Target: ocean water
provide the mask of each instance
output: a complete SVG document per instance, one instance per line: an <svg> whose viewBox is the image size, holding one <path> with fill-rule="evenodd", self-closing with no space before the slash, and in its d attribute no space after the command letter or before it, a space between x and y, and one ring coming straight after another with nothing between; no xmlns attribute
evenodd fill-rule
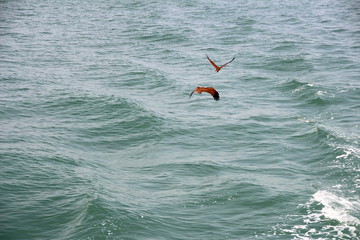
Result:
<svg viewBox="0 0 360 240"><path fill-rule="evenodd" d="M183 0L173 1L144 0L140 1L0 0L0 240L65 239L242 239L360 239L360 2L355 0L339 1L324 0L314 1ZM188 95L198 86L216 88L220 95L220 101L216 101L207 93ZM237 58L217 74L207 60L206 54L218 64Z"/></svg>

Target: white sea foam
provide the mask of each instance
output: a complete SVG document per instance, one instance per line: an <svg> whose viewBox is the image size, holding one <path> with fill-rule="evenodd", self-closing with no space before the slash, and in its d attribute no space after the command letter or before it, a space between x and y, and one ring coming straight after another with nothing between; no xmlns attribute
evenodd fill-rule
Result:
<svg viewBox="0 0 360 240"><path fill-rule="evenodd" d="M327 91L317 91L317 95L321 96L327 94Z"/></svg>
<svg viewBox="0 0 360 240"><path fill-rule="evenodd" d="M351 155L353 155L357 157L360 157L360 149L356 148L352 146L348 146L344 147L337 147L339 148L343 148L344 154L337 156L336 159L343 158L347 158Z"/></svg>
<svg viewBox="0 0 360 240"><path fill-rule="evenodd" d="M360 211L360 204L357 202L348 200L348 199L338 196L330 192L322 190L315 193L309 203L313 203L315 202L320 203L323 207L320 212L312 214L314 218L320 219L324 218L326 219L330 219L338 221L343 224L347 224L356 226L360 226L360 219L351 215L354 213Z"/></svg>
<svg viewBox="0 0 360 240"><path fill-rule="evenodd" d="M318 190L307 203L298 207L306 211L302 214L289 216L288 217L297 223L293 225L288 225L286 224L275 230L276 233L289 234L295 239L309 240L314 238L319 239L356 239L360 240L359 235L360 219L358 218L360 210L360 205L358 200L349 199L339 196L332 192L324 190Z"/></svg>

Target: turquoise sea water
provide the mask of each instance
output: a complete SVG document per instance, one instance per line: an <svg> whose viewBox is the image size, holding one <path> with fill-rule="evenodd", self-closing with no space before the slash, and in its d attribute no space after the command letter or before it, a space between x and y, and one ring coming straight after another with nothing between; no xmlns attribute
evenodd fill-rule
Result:
<svg viewBox="0 0 360 240"><path fill-rule="evenodd" d="M0 0L0 239L92 239L312 239L360 239L360 3L356 1L307 0L241 1L184 0L176 1L108 1ZM215 101L208 93L189 95L198 86L217 88L221 101ZM218 64L237 58L217 74L207 60L206 54Z"/></svg>

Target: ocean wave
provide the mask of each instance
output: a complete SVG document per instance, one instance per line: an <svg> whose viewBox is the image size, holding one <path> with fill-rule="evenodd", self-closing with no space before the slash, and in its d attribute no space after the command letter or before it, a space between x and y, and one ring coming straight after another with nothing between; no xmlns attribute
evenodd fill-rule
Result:
<svg viewBox="0 0 360 240"><path fill-rule="evenodd" d="M358 214L360 210L360 205L356 199L349 199L343 196L339 196L335 193L324 190L320 190L313 194L310 200L305 204L298 206L299 214L295 215L287 216L289 222L294 222L293 226L285 224L275 228L276 235L289 235L296 239L311 239L315 238L324 239L330 238L341 239L359 239L360 229L360 220Z"/></svg>
<svg viewBox="0 0 360 240"><path fill-rule="evenodd" d="M291 96L298 101L298 106L306 106L313 107L311 106L325 107L336 104L336 105L344 102L346 99L340 89L331 88L323 86L322 85L310 82L302 82L296 79L292 79L277 85L277 87L280 91L288 93Z"/></svg>
<svg viewBox="0 0 360 240"><path fill-rule="evenodd" d="M305 58L301 56L295 56L291 57L286 57L288 58L282 57L269 57L260 67L267 70L285 72L307 72L313 70L314 68L313 64Z"/></svg>
<svg viewBox="0 0 360 240"><path fill-rule="evenodd" d="M342 132L341 129L330 125L324 125L314 121L309 124L314 126L310 131L293 137L306 141L304 143L309 143L311 148L321 149L322 154L315 154L312 163L320 167L315 173L322 177L322 184L313 184L316 189L322 188L327 190L317 190L306 203L299 205L297 214L287 216L286 221L290 224L280 224L274 228L274 234L278 236L290 236L295 239L312 239L316 238L323 239L331 238L338 239L359 239L360 229L360 207L358 200L357 190L359 187L359 172L360 166L358 161L360 156L360 151L358 147L358 136Z"/></svg>
<svg viewBox="0 0 360 240"><path fill-rule="evenodd" d="M146 107L140 102L125 96L117 96L93 90L89 91L85 90L79 91L69 89L47 92L33 98L32 104L28 104L26 97L17 102L17 112L10 113L17 116L6 124L18 124L19 127L32 129L30 137L32 142L37 142L36 146L40 142L55 142L62 146L66 145L71 148L76 148L75 146L82 148L95 149L105 148L108 149L117 149L126 147L126 146L139 144L158 139L158 131L162 126L164 119L160 115ZM11 136L15 138L15 132L11 132Z"/></svg>
<svg viewBox="0 0 360 240"><path fill-rule="evenodd" d="M318 144L329 147L329 139L333 139L336 138L333 134L333 133L323 126L319 125L316 122L316 124L313 128L309 129L305 132L297 133L291 136L291 138L302 140L308 143L314 144Z"/></svg>
<svg viewBox="0 0 360 240"><path fill-rule="evenodd" d="M69 130L73 131L74 137L72 142L96 149L111 149L113 150L139 144L158 140L158 130L162 127L163 119L155 113L134 102L121 98L101 98L79 99L75 99L71 106L72 110L68 111L69 105L68 103L65 111L72 116L72 120L62 119L67 125Z"/></svg>
<svg viewBox="0 0 360 240"><path fill-rule="evenodd" d="M336 155L336 159L348 159L353 156L353 157L358 158L360 158L360 149L350 145L348 146L337 147L337 149L341 149L342 150L342 154L337 156Z"/></svg>
<svg viewBox="0 0 360 240"><path fill-rule="evenodd" d="M74 220L67 225L63 233L65 239L113 239L114 236L126 236L128 232L135 228L141 231L142 221L143 216L141 212L136 212L129 210L130 207L118 201L108 200L98 197L93 197L86 202L88 203L82 205L81 212L78 213ZM92 226L90 230L88 226Z"/></svg>
<svg viewBox="0 0 360 240"><path fill-rule="evenodd" d="M162 173L166 172L182 176L186 175L187 176L198 176L198 177L211 175L216 174L223 169L226 166L215 163L205 162L195 162L197 163L191 162L188 163L186 162L182 163L168 163L155 166L147 167L142 168L141 171L145 173L152 173L150 174Z"/></svg>
<svg viewBox="0 0 360 240"><path fill-rule="evenodd" d="M168 44L180 44L185 43L189 40L184 34L172 33L171 31L167 32L166 31L155 30L155 31L147 33L140 35L138 33L134 33L134 35L133 39L141 41L144 41L154 43L159 43L167 45Z"/></svg>

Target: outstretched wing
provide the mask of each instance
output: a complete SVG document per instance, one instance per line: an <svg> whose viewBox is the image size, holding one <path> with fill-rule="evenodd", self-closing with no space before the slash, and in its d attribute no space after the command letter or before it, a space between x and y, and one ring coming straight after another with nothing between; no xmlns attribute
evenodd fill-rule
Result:
<svg viewBox="0 0 360 240"><path fill-rule="evenodd" d="M235 58L234 56L234 58L220 67L221 68L232 62Z"/></svg>
<svg viewBox="0 0 360 240"><path fill-rule="evenodd" d="M214 100L218 101L220 98L219 94L214 88L210 87L208 88L204 88L204 90L202 90L211 94L213 96Z"/></svg>
<svg viewBox="0 0 360 240"><path fill-rule="evenodd" d="M195 91L196 90L193 90L190 95L189 98L191 98L191 97Z"/></svg>
<svg viewBox="0 0 360 240"><path fill-rule="evenodd" d="M206 56L209 61L215 68L216 69L220 68L206 55Z"/></svg>
<svg viewBox="0 0 360 240"><path fill-rule="evenodd" d="M220 97L218 92L214 89L214 93L212 95L215 101L216 99L216 101L220 100Z"/></svg>

